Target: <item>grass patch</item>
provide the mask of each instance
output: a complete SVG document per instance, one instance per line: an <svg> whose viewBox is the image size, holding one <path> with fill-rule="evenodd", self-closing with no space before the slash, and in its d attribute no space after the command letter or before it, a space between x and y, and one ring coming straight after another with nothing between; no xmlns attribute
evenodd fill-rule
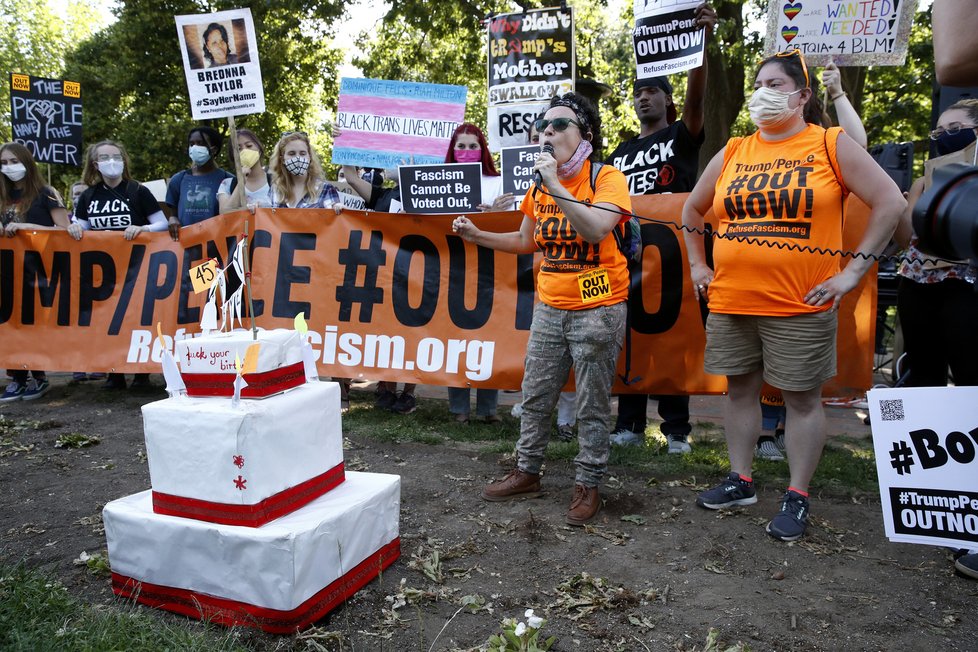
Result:
<svg viewBox="0 0 978 652"><path fill-rule="evenodd" d="M15 651L58 650L119 650L155 652L159 650L179 650L195 652L248 650L237 639L241 630L228 630L204 623L181 621L174 625L134 606L119 608L88 605L70 596L66 589L55 580L39 572L18 567L0 567L0 649Z"/></svg>
<svg viewBox="0 0 978 652"><path fill-rule="evenodd" d="M411 442L438 445L460 442L482 444L479 448L482 453L503 455L512 453L519 436L519 420L501 410L501 423L492 425L473 421L469 425L457 424L448 412L445 401L419 399L417 411L409 415L395 415L373 407L375 397L372 392L354 391L351 395L351 410L344 418L344 428L348 435L364 436L381 441L394 443ZM694 426L692 452L685 455L669 455L665 438L654 424L646 430L646 446L611 447L609 467L623 467L659 478L696 477L699 482L708 483L721 480L730 470L722 426L703 421ZM879 491L871 440L837 437L829 441L811 484L813 490L845 495ZM754 463L754 475L763 486L786 486L790 478L787 463L756 459ZM572 463L579 451L577 442L560 442L553 435L546 451L546 460Z"/></svg>

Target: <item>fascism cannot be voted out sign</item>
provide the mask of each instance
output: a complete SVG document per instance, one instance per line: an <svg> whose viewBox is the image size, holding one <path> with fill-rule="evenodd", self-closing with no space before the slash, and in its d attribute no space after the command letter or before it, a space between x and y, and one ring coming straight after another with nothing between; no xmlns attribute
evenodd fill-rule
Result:
<svg viewBox="0 0 978 652"><path fill-rule="evenodd" d="M456 163L448 164L405 166L399 167L399 180L404 213L461 213L478 210L481 197L481 163Z"/></svg>
<svg viewBox="0 0 978 652"><path fill-rule="evenodd" d="M764 51L766 56L796 48L802 51L809 65L825 66L831 61L841 66L901 65L905 62L910 32L919 0L882 0L860 1L825 0L770 1Z"/></svg>
<svg viewBox="0 0 978 652"><path fill-rule="evenodd" d="M255 29L250 9L235 9L207 14L174 16L187 83L193 118L199 120L265 112L265 103Z"/></svg>
<svg viewBox="0 0 978 652"><path fill-rule="evenodd" d="M521 196L526 194L532 184L533 167L540 152L540 147L536 145L505 148L501 150L500 166L504 193L510 193L516 196Z"/></svg>
<svg viewBox="0 0 978 652"><path fill-rule="evenodd" d="M531 124L545 109L550 99L555 95L573 91L576 72L573 13L571 7L534 10L523 13L499 15L488 21L487 31L488 45L488 135L490 149L495 152L504 147L525 145Z"/></svg>
<svg viewBox="0 0 978 652"><path fill-rule="evenodd" d="M335 140L331 161L335 164L390 169L404 163L435 163L444 162L453 131L464 118L467 90L464 86L356 78L341 78L336 125L340 132Z"/></svg>
<svg viewBox="0 0 978 652"><path fill-rule="evenodd" d="M943 387L939 388L891 388L870 390L868 398L886 536L890 541L978 549L978 410L978 387Z"/></svg>
<svg viewBox="0 0 978 652"><path fill-rule="evenodd" d="M699 0L636 0L634 5L635 25L633 32L633 42L636 58L637 78L642 79L668 75L701 66L703 62L705 38L705 29L696 27L695 20L695 8L700 4Z"/></svg>
<svg viewBox="0 0 978 652"><path fill-rule="evenodd" d="M41 162L82 166L82 105L80 84L72 81L34 77L27 74L11 73L10 78L11 113L13 140L26 146L36 161Z"/></svg>

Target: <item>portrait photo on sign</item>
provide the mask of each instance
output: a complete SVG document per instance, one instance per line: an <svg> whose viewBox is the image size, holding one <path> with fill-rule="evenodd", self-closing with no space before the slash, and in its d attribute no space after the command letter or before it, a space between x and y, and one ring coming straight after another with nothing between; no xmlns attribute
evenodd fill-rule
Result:
<svg viewBox="0 0 978 652"><path fill-rule="evenodd" d="M250 62L248 38L245 19L235 19L228 21L217 21L183 26L184 37L191 69L203 69Z"/></svg>

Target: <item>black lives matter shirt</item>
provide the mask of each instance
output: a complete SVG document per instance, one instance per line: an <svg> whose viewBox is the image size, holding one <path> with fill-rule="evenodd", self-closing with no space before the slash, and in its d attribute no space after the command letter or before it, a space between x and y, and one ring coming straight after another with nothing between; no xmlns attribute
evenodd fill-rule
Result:
<svg viewBox="0 0 978 652"><path fill-rule="evenodd" d="M145 226L149 224L148 216L160 210L156 199L148 189L140 184L131 181L120 183L116 188L109 188L103 183L99 183L83 193L74 214L76 219L87 221L92 230L123 230L132 225Z"/></svg>
<svg viewBox="0 0 978 652"><path fill-rule="evenodd" d="M637 137L621 143L605 161L625 174L630 195L690 192L695 185L698 165L698 154L704 138L704 131L700 133L698 138L693 137L684 123L680 120L646 137Z"/></svg>

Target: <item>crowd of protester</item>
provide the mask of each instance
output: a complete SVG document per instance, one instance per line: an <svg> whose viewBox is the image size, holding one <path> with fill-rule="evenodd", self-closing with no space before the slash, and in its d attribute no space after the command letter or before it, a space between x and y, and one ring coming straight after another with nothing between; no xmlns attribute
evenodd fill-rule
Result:
<svg viewBox="0 0 978 652"><path fill-rule="evenodd" d="M804 536L810 511L809 483L819 463L826 436L821 386L835 375L837 309L893 235L909 255L900 268L899 312L904 331L912 386L946 386L949 366L957 385L978 385L978 346L971 330L978 317L975 267L966 263L923 264L910 223L910 206L925 188L922 178L911 189L909 205L894 183L866 152L866 133L832 64L820 75L841 126L831 127L819 82L797 50L763 60L757 67L747 108L757 131L745 138L731 138L698 175L699 151L706 135L707 64L688 73L681 115L668 78L636 79L632 91L639 132L602 157L601 119L595 105L577 92L556 96L531 127L530 141L544 146L533 168L539 180L521 200L505 192L484 132L476 124L461 124L452 135L444 161L481 164L481 210L523 212L521 227L512 233L483 232L466 215L454 219L452 230L468 242L510 253L544 252L535 285L541 302L535 307L526 354L521 403L512 412L521 419L516 466L506 477L482 488L485 501L500 501L540 495L543 459L550 437L579 443L574 490L565 520L574 526L590 522L602 507L599 490L612 446L641 446L647 443L649 399L655 400L670 455L691 453L689 396L622 394L613 416L611 388L627 325L630 278L642 271L621 249L618 237L631 213L631 195L690 192L682 213L692 282L702 309L707 336L705 371L727 377L724 427L731 468L728 477L696 498L702 508L717 509L756 503L752 459L787 460L791 479L766 532L784 542ZM189 131L186 146L191 165L170 177L162 204L130 174L130 158L123 143L105 139L87 148L82 180L71 187L73 212L69 215L58 191L44 183L29 151L15 142L0 146L0 213L5 237L14 237L20 229L64 229L77 240L89 231L114 230L130 241L144 233L165 231L178 240L180 229L226 212L257 207L324 208L339 206L340 198L308 136L299 130L283 134L268 153L257 134L241 128L227 142L227 160L240 176L218 166L225 139L212 127L197 126ZM727 212L748 192L733 177L788 152L807 160L807 178L785 169L783 187L808 189L812 197L809 245L842 251L842 203L851 192L870 207L868 226L854 258L812 255L722 237L707 252L703 217L712 207L723 231L734 220ZM342 167L346 182L371 211L397 212L401 206L396 171ZM978 100L958 102L942 114L932 135L941 153L956 151L976 141ZM498 390L476 389L474 403L469 388L448 388L448 409L457 423L498 422ZM51 387L43 370L10 369L10 381L0 401L33 400ZM377 385L376 406L402 415L416 411L415 385L381 382ZM597 253L586 261L546 246L554 234L540 227L543 216L560 216L560 234ZM608 289L595 301L582 299L579 278L600 278ZM717 15L706 3L696 10L696 22L711 34ZM965 574L977 575L975 555L969 554L957 565ZM210 58L230 57L215 30ZM126 388L126 377L112 372L104 381L107 388ZM572 370L577 393L561 392ZM137 373L131 387L147 387L148 375ZM349 380L339 380L345 408L348 403ZM76 371L76 381L103 377Z"/></svg>

